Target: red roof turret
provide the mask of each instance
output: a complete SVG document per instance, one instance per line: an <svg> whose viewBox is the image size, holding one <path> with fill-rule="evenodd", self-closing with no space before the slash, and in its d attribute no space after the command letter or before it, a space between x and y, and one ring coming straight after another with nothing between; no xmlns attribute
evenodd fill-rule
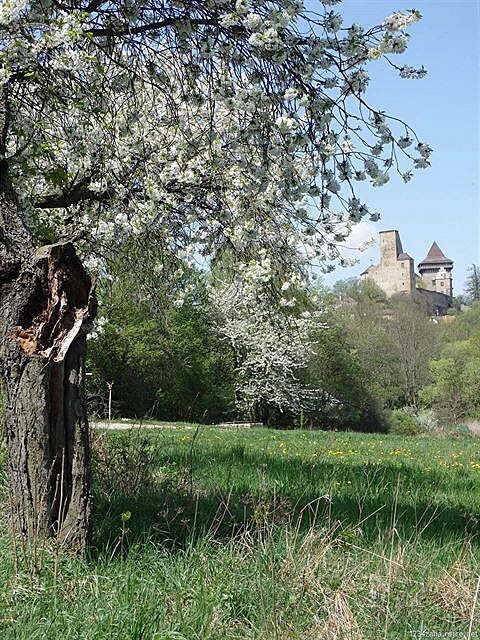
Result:
<svg viewBox="0 0 480 640"><path fill-rule="evenodd" d="M426 266L430 264L452 264L453 266L453 261L448 258L444 255L442 251L439 247L434 241L425 259L420 263L419 262L419 267L424 265Z"/></svg>

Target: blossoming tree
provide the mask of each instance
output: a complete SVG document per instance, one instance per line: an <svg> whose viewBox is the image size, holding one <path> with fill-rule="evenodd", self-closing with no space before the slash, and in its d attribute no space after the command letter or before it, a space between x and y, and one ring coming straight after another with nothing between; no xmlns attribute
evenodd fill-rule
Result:
<svg viewBox="0 0 480 640"><path fill-rule="evenodd" d="M421 77L425 70L396 65L394 56L406 51L409 26L421 17L416 11L392 14L380 25L367 29L355 25L344 28L335 7L339 0L323 0L307 10L300 0L27 0L4 0L0 10L0 359L7 404L6 415L13 528L25 538L53 534L64 545L81 550L88 541L90 522L90 479L87 423L82 394L86 332L95 312L94 283L81 261L104 255L118 238L136 234L159 247L164 256L186 261L199 256L206 263L227 254L236 279L287 307L296 305L288 284L305 279L309 262L326 261L335 256L335 245L364 214L378 219L355 195L355 182L368 179L377 187L387 182L390 168L410 180L410 166L427 167L430 150L405 123L367 104L368 64L385 58L403 77Z"/></svg>

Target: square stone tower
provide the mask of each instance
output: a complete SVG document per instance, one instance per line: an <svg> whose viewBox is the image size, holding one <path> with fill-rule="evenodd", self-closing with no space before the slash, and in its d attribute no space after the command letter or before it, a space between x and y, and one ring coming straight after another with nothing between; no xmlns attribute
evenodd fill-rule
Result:
<svg viewBox="0 0 480 640"><path fill-rule="evenodd" d="M380 246L381 258L380 265L373 265L361 274L361 278L367 278L373 280L386 294L389 297L395 294L404 293L411 294L415 289L415 275L413 259L406 253L403 250L398 230L380 231Z"/></svg>

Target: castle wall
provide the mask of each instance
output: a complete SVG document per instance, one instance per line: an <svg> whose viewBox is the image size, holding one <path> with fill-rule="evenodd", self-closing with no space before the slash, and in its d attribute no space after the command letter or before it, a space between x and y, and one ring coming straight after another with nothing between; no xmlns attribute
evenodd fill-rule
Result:
<svg viewBox="0 0 480 640"><path fill-rule="evenodd" d="M398 293L411 293L414 289L414 277L413 260L402 260L391 266L385 267L381 265L377 267L371 267L365 277L372 280L385 292L388 297Z"/></svg>
<svg viewBox="0 0 480 640"><path fill-rule="evenodd" d="M428 307L434 314L439 315L445 315L450 307L450 296L442 293L425 289L419 288L415 291L424 301Z"/></svg>
<svg viewBox="0 0 480 640"><path fill-rule="evenodd" d="M453 262L444 256L435 241L426 258L419 266L423 283L421 288L417 286L413 259L403 250L398 230L380 231L380 244L381 260L379 265L372 265L362 274L362 278L374 281L385 293L389 297L397 294L418 295L434 314L441 315L446 313L450 305L453 292L451 271L453 267Z"/></svg>

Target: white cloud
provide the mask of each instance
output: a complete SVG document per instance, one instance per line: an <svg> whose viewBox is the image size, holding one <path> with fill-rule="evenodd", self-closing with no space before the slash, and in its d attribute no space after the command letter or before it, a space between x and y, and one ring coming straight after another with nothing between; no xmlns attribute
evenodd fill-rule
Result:
<svg viewBox="0 0 480 640"><path fill-rule="evenodd" d="M332 285L336 280L352 277L358 277L369 265L379 263L379 233L377 224L368 220L362 220L353 227L350 234L344 242L338 246L344 265L338 264L334 271L323 276L323 280L328 285Z"/></svg>
<svg viewBox="0 0 480 640"><path fill-rule="evenodd" d="M362 220L353 227L351 232L346 241L339 246L342 257L348 259L358 259L363 263L378 256L379 233L376 224L367 220Z"/></svg>

